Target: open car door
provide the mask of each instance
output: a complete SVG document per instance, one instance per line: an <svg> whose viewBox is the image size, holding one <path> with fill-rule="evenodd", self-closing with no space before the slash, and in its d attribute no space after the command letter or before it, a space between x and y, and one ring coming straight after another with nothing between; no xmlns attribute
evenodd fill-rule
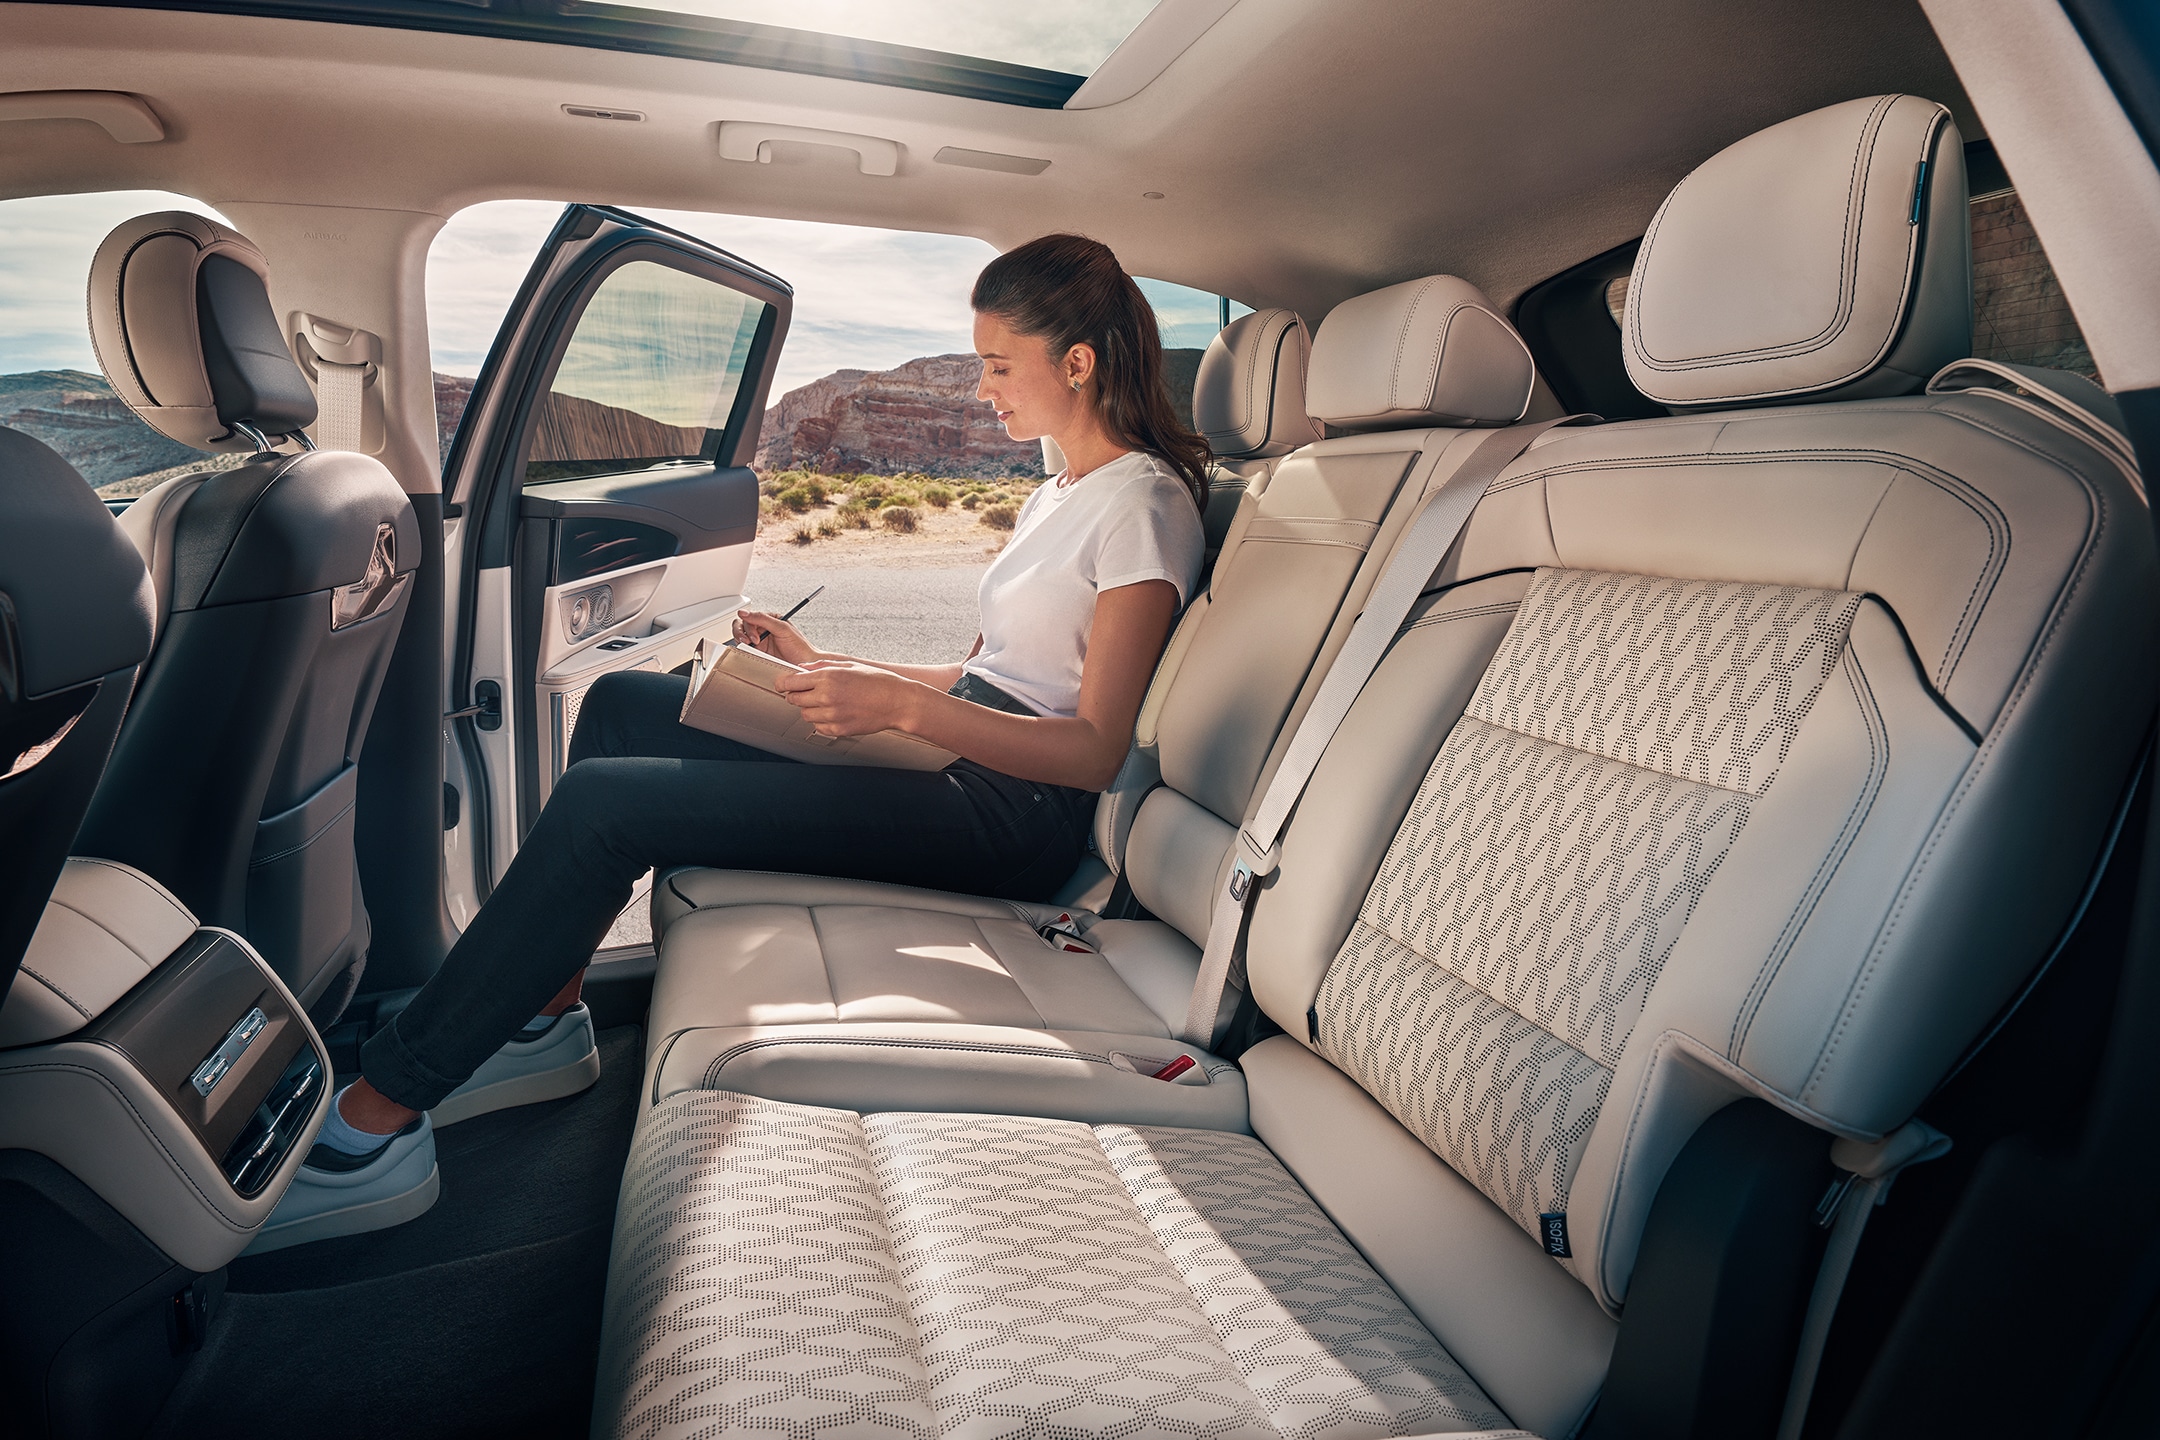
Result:
<svg viewBox="0 0 2160 1440"><path fill-rule="evenodd" d="M447 560L459 584L446 660L446 893L461 926L503 871L563 769L582 697L599 676L621 670L673 670L687 665L702 638L726 634L742 596L758 521L758 482L748 466L789 319L793 292L780 278L699 240L617 209L570 205L540 251L477 379L445 467Z"/></svg>

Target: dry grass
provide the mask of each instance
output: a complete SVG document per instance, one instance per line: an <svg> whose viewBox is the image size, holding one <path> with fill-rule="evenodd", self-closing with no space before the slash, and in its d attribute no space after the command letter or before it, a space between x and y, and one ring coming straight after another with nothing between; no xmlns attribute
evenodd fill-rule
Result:
<svg viewBox="0 0 2160 1440"><path fill-rule="evenodd" d="M803 470L783 470L760 477L760 522L776 522L767 534L784 552L835 544L850 554L857 546L928 545L941 552L955 544L968 511L983 525L1003 533L1013 530L1018 504L1041 482L1033 478L943 480L912 472L892 475L826 474Z"/></svg>

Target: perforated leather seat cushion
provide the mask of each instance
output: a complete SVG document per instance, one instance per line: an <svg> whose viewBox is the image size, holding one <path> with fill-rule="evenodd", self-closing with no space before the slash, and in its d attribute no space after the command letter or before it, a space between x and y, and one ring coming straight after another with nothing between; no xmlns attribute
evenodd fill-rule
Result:
<svg viewBox="0 0 2160 1440"><path fill-rule="evenodd" d="M759 1429L800 1437L1048 1434L1354 1440L1373 1435L1519 1434L1262 1145L1243 1135L962 1114L865 1116L706 1091L678 1096L647 1116L634 1149L619 1210L601 1355L596 1433L653 1439Z"/></svg>

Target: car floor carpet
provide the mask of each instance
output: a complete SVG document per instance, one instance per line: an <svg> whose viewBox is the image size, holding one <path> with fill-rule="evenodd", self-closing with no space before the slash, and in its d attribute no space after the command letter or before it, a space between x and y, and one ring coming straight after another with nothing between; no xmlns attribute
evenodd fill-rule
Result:
<svg viewBox="0 0 2160 1440"><path fill-rule="evenodd" d="M195 1358L151 1433L162 1439L307 1435L313 1440L394 1435L409 1440L517 1435L522 1440L587 1434L613 1211L633 1129L642 1063L642 1032L634 1025L600 1032L601 1079L581 1095L474 1118L437 1133L442 1195L428 1213L402 1226L235 1260L205 1350Z"/></svg>

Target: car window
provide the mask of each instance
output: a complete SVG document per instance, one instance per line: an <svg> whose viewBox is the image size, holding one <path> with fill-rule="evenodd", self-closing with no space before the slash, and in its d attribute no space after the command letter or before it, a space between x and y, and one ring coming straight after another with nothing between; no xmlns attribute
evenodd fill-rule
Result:
<svg viewBox="0 0 2160 1440"><path fill-rule="evenodd" d="M725 429L736 402L757 330L770 305L674 267L634 259L610 273L584 307L539 410L524 472L526 483L605 473L705 455L711 435Z"/></svg>
<svg viewBox="0 0 2160 1440"><path fill-rule="evenodd" d="M161 191L124 191L0 200L0 246L10 258L0 270L0 425L27 433L59 452L107 499L136 497L175 475L228 468L244 462L246 456L208 455L162 435L134 416L99 370L88 332L85 299L89 266L99 243L112 228L136 215L180 209L224 220L216 211L188 197Z"/></svg>

